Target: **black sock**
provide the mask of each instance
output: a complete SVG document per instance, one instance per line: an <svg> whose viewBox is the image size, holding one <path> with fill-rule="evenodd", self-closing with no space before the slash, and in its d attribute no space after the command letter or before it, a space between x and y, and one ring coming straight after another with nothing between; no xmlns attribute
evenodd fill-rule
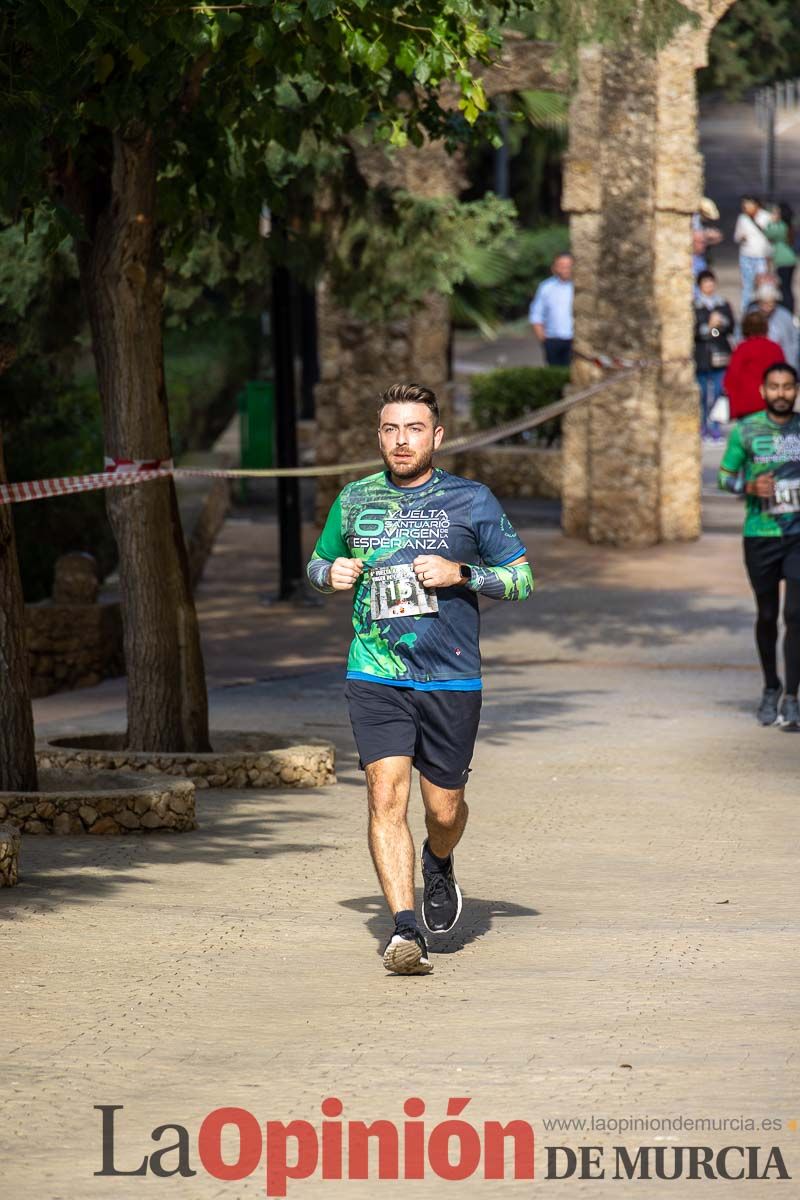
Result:
<svg viewBox="0 0 800 1200"><path fill-rule="evenodd" d="M428 842L426 841L423 852L424 861L429 870L443 872L450 866L450 855L443 859L436 856L431 850Z"/></svg>
<svg viewBox="0 0 800 1200"><path fill-rule="evenodd" d="M395 913L395 932L404 934L409 933L415 934L418 930L416 915L414 909L410 910L400 910Z"/></svg>

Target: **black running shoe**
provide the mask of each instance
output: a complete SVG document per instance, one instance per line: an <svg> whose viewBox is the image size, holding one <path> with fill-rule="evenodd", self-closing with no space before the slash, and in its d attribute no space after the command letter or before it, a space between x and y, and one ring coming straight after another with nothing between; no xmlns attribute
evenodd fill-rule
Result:
<svg viewBox="0 0 800 1200"><path fill-rule="evenodd" d="M440 871L431 871L426 867L425 852L427 839L423 845L421 858L424 889L422 908L423 921L429 932L437 934L445 933L451 930L457 922L462 910L462 895L454 875L452 853L446 870Z"/></svg>
<svg viewBox="0 0 800 1200"><path fill-rule="evenodd" d="M427 946L423 936L418 930L415 934L407 931L400 932L396 930L385 947L383 958L383 963L386 970L401 975L421 975L430 973L433 968L428 958Z"/></svg>
<svg viewBox="0 0 800 1200"><path fill-rule="evenodd" d="M764 688L761 701L757 710L757 719L762 726L769 726L778 723L778 708L782 693L782 686L775 688Z"/></svg>
<svg viewBox="0 0 800 1200"><path fill-rule="evenodd" d="M778 718L778 723L784 731L796 732L800 731L800 708L797 697L786 695L783 700Z"/></svg>

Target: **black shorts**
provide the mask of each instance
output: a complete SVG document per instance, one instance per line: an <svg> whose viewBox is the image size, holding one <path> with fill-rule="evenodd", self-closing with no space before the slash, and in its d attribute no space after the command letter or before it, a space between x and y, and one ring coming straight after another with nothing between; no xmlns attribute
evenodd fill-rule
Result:
<svg viewBox="0 0 800 1200"><path fill-rule="evenodd" d="M800 533L777 537L744 537L744 555L746 567L753 591L757 594L773 591L778 585L782 578L800 582Z"/></svg>
<svg viewBox="0 0 800 1200"><path fill-rule="evenodd" d="M423 776L433 784L442 788L459 789L467 783L480 717L482 691L422 690L348 679L345 692L361 768L386 757L408 756Z"/></svg>

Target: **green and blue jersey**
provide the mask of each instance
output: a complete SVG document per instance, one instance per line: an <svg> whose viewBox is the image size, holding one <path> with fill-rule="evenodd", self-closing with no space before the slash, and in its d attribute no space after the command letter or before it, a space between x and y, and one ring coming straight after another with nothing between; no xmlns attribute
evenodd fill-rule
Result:
<svg viewBox="0 0 800 1200"><path fill-rule="evenodd" d="M498 567L525 556L525 548L492 492L486 486L436 468L428 481L415 487L397 487L384 471L347 485L334 502L307 569L311 580L319 586L327 577L328 565L339 557L360 558L366 566L354 588L353 633L346 677L426 690L475 690L481 687L478 598L466 585L442 588L433 596L420 587L409 566L420 555L438 555L452 561Z"/></svg>
<svg viewBox="0 0 800 1200"><path fill-rule="evenodd" d="M800 533L800 414L794 413L788 422L781 424L772 420L766 411L760 411L738 421L729 437L719 471L719 483L724 489L731 478L743 473L745 484L761 474L772 472L775 477L775 496L769 500L747 494L744 528L744 537L779 537L783 535Z"/></svg>

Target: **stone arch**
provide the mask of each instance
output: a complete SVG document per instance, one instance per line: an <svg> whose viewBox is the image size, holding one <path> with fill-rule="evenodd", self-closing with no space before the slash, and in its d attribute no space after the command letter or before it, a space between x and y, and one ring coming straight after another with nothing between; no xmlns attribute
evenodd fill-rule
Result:
<svg viewBox="0 0 800 1200"><path fill-rule="evenodd" d="M702 193L702 165L697 145L696 70L705 65L710 31L736 0L683 0L698 16L698 25L683 24L657 56L633 47L588 47L581 52L578 84L571 107L564 198L576 260L576 350L587 357L575 359L572 382L576 388L596 381L604 373L589 360L599 353L613 353L652 361L635 380L620 382L602 399L573 410L564 420L563 527L566 534L628 547L695 538L700 534L700 440L692 353L690 220ZM324 283L319 289L321 378L317 388L317 461L326 464L372 456L376 439L370 415L377 393L393 378L420 378L446 398L449 324L445 297L431 295L411 317L383 323L358 321L335 305ZM436 143L387 156L378 150L359 151L359 167L371 185L382 181L427 196L456 195L460 185L460 163ZM489 96L526 88L563 88L566 79L553 68L554 46L508 35L499 63L482 73ZM321 518L343 480L335 477L319 480L317 511Z"/></svg>
<svg viewBox="0 0 800 1200"><path fill-rule="evenodd" d="M683 25L654 58L637 49L592 46L581 52L578 85L571 107L564 204L570 216L576 283L574 387L594 382L604 373L589 360L603 352L651 362L638 376L620 382L604 398L573 410L564 421L563 527L566 534L630 547L698 537L701 527L700 491L701 469L697 398L692 356L690 217L702 194L702 164L697 145L696 69L706 64L710 31L735 0L683 0L700 18L697 26Z"/></svg>

